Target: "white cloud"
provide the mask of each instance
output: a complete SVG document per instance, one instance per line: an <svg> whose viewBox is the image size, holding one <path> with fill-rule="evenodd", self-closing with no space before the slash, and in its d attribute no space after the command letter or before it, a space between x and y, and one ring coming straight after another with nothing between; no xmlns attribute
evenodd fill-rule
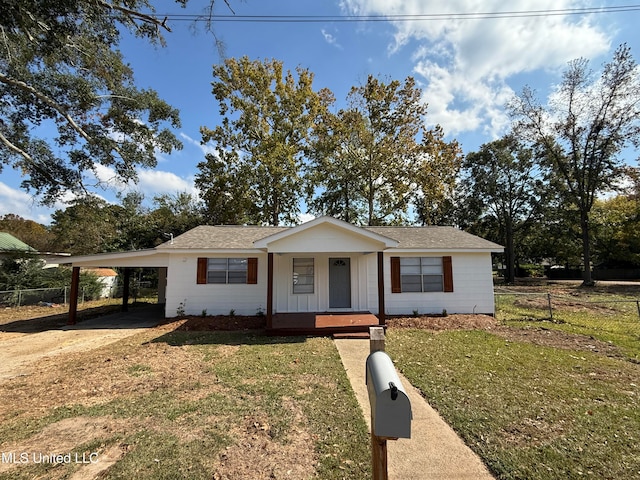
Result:
<svg viewBox="0 0 640 480"><path fill-rule="evenodd" d="M321 32L326 42L331 45L339 49L343 48L338 42L335 36L330 33L323 28L322 30L321 28Z"/></svg>
<svg viewBox="0 0 640 480"><path fill-rule="evenodd" d="M0 215L14 214L26 219L33 220L43 224L47 224L51 223L51 214L56 210L65 208L63 201L57 203L52 207L43 206L37 203L33 196L22 190L13 188L0 181Z"/></svg>
<svg viewBox="0 0 640 480"><path fill-rule="evenodd" d="M211 144L204 144L194 139L185 133L180 131L180 137L188 143L200 149L203 155L210 154L216 155L216 151L215 147Z"/></svg>
<svg viewBox="0 0 640 480"><path fill-rule="evenodd" d="M114 169L111 167L106 166L98 163L94 163L93 168L93 173L96 179L99 183L107 188L115 189L119 191L123 190L127 188L127 184L119 179Z"/></svg>
<svg viewBox="0 0 640 480"><path fill-rule="evenodd" d="M180 192L186 192L197 196L198 190L194 187L194 178L184 178L172 172L154 169L137 169L138 180L137 183L129 182L122 182L111 167L107 167L96 163L94 167L96 179L107 188L110 188L122 194L135 191L144 194L145 198L150 201L154 196L162 194L174 194Z"/></svg>
<svg viewBox="0 0 640 480"><path fill-rule="evenodd" d="M178 192L185 192L193 194L197 193L193 183L193 179L186 179L179 176L172 172L146 169L138 171L139 180L137 185L143 193L148 192L150 196L165 193L174 194Z"/></svg>
<svg viewBox="0 0 640 480"><path fill-rule="evenodd" d="M590 16L542 16L536 17L469 20L453 19L394 22L395 34L388 47L390 56L402 49L412 48L411 56L417 80L424 84L424 98L429 104L429 123L440 123L447 133L454 134L467 131L480 130L491 136L499 135L508 122L503 110L505 101L514 93L508 82L517 75L544 72L558 72L565 68L568 61L578 57L593 58L607 52L610 47L610 38L601 27L593 23ZM572 0L515 0L506 4L501 0L485 0L480 8L474 0L449 1L445 0L430 1L428 11L423 0L343 0L341 6L347 13L365 15L402 15L480 13L505 11L555 10L585 6L583 2Z"/></svg>

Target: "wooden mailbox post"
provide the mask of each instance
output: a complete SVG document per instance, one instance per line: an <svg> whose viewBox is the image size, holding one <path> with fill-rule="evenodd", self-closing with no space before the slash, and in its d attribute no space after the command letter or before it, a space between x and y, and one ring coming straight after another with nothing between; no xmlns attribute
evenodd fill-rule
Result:
<svg viewBox="0 0 640 480"><path fill-rule="evenodd" d="M387 440L396 440L400 438L410 438L411 423L412 417L410 401L398 376L392 361L384 351L385 347L384 331L383 327L370 327L370 354L366 362L366 380L371 410L371 439L373 476L374 480L388 480L387 451Z"/></svg>

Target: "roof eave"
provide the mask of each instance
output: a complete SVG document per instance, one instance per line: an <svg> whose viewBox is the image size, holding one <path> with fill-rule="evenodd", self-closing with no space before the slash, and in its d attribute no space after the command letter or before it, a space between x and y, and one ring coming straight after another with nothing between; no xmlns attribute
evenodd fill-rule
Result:
<svg viewBox="0 0 640 480"><path fill-rule="evenodd" d="M443 248L437 247L407 247L405 248L395 248L387 251L387 252L398 253L419 253L417 252L438 253L504 253L504 248L489 247L485 248L455 248L447 247Z"/></svg>
<svg viewBox="0 0 640 480"><path fill-rule="evenodd" d="M231 253L236 254L240 253L253 254L265 253L266 249L254 248L235 248L231 247L225 248L195 248L179 247L177 248L167 248L159 249L158 251L164 254L229 254Z"/></svg>

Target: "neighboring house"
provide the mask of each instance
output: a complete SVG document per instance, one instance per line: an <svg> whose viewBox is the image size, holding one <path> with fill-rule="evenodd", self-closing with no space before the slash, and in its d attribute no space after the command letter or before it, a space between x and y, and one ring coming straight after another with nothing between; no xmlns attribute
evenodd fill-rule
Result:
<svg viewBox="0 0 640 480"><path fill-rule="evenodd" d="M17 255L21 256L27 254L34 254L38 252L35 249L8 233L4 232L0 232L0 260L9 257L14 257Z"/></svg>
<svg viewBox="0 0 640 480"><path fill-rule="evenodd" d="M82 270L95 275L102 286L100 297L105 298L112 296L117 283L117 272L110 268L87 268Z"/></svg>
<svg viewBox="0 0 640 480"><path fill-rule="evenodd" d="M321 217L294 227L226 226L199 226L153 249L127 252L74 257L67 259L75 267L159 267L159 303L165 303L165 316L172 317L183 311L187 314L228 314L231 310L240 315L252 315L264 311L269 319L272 314L290 312L331 312L368 311L376 314L449 313L494 313L491 253L504 251L501 246L452 227L359 227L331 217Z"/></svg>
<svg viewBox="0 0 640 480"><path fill-rule="evenodd" d="M35 249L8 233L4 232L0 232L0 261L6 258L13 258L29 256L30 257L36 257L45 262L44 268L51 268L56 267L68 259L70 255L66 253L39 252Z"/></svg>

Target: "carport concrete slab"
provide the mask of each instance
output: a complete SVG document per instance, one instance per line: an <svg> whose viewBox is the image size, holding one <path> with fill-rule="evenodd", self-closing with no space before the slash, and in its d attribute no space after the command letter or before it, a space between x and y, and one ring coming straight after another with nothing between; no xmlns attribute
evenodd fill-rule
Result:
<svg viewBox="0 0 640 480"><path fill-rule="evenodd" d="M51 357L66 353L92 350L144 331L158 324L163 317L161 306L154 306L145 308L137 308L130 311L107 315L84 321L77 324L56 329L25 335L0 342L0 382L9 379L30 374L33 364L44 358Z"/></svg>

